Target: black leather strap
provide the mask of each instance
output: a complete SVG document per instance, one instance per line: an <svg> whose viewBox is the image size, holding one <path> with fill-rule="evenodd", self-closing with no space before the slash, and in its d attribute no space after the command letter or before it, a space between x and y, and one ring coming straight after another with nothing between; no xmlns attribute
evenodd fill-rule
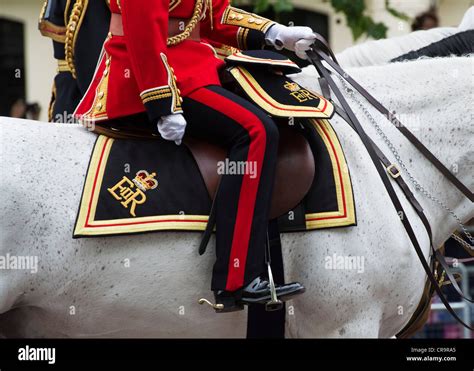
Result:
<svg viewBox="0 0 474 371"><path fill-rule="evenodd" d="M456 177L419 141L413 133L407 128L387 109L375 98L368 92L350 76L324 52L317 52L319 56L358 91L375 108L382 114L386 116L393 125L419 150L449 181L471 201L474 202L474 193L472 192ZM328 47L323 44L324 50Z"/></svg>
<svg viewBox="0 0 474 371"><path fill-rule="evenodd" d="M436 279L431 271L429 264L425 258L414 231L383 166L378 157L372 142L363 129L354 113L332 78L329 71L325 68L322 62L323 60L327 63L347 81L357 89L353 82L362 90L364 90L352 79L323 52L316 49L307 52L308 56L318 71L320 75L326 79L342 106L349 119L362 141L371 158L393 204L398 215L402 215L401 221L413 245L421 263L425 271L435 290L448 311L456 320L472 331L474 328L466 324L456 313L451 306L441 289ZM372 100L383 108L380 112L385 113L389 112L374 99L368 101L372 104ZM431 239L431 228L426 229ZM427 223L428 228L430 223ZM429 152L424 146L427 152Z"/></svg>
<svg viewBox="0 0 474 371"><path fill-rule="evenodd" d="M392 172L388 170L392 164L388 158L384 154L376 144L369 138L370 141L379 159L384 165L388 172L399 186L407 198L410 203L414 208L416 212L420 218L426 229L430 238L430 241L432 241L432 234L431 227L422 207L414 195L411 191L401 175L395 177ZM339 106L334 102L332 102L336 109L336 113L342 118L357 132L355 128L347 115L340 106Z"/></svg>
<svg viewBox="0 0 474 371"><path fill-rule="evenodd" d="M203 255L205 252L216 223L216 205L217 195L219 191L221 178L220 177L216 193L212 202L212 203L207 224L202 237L199 248L199 255Z"/></svg>
<svg viewBox="0 0 474 371"><path fill-rule="evenodd" d="M247 338L281 339L285 337L285 325L286 313L285 306L282 310L274 311L266 311L264 305L258 304L250 304L248 308ZM284 278L284 270L282 249L277 218L269 221L268 228L268 237L271 259L271 267L275 284L280 285L285 283Z"/></svg>
<svg viewBox="0 0 474 371"><path fill-rule="evenodd" d="M465 296L458 284L456 279L452 273L448 264L446 261L445 257L441 254L439 250L437 250L433 252L435 255L437 260L441 265L453 287L458 294L462 299L467 301L474 304L474 300L471 299ZM469 277L464 277L464 279L469 279Z"/></svg>

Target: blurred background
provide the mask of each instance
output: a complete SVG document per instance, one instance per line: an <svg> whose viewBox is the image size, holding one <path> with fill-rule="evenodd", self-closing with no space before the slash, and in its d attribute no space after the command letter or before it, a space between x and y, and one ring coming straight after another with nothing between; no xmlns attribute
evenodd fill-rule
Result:
<svg viewBox="0 0 474 371"><path fill-rule="evenodd" d="M232 0L233 5L271 18L288 25L306 25L326 38L336 53L356 44L372 39L388 38L407 34L414 30L458 26L466 10L473 5L474 0ZM47 121L53 79L56 73L57 63L53 56L52 40L42 36L38 30L38 19L45 0L0 0L0 115ZM461 328L435 299L429 321L416 337L454 338L459 337L473 337L472 333ZM468 279L463 280L464 291L474 296L474 267L460 263L455 269ZM465 322L473 322L472 305L466 302L456 302L456 296L450 292L453 305ZM460 249L450 241L447 245L447 256L458 255Z"/></svg>

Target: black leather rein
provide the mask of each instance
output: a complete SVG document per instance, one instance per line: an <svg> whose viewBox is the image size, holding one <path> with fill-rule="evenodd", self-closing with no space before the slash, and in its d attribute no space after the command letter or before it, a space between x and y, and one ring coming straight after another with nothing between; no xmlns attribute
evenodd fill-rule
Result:
<svg viewBox="0 0 474 371"><path fill-rule="evenodd" d="M424 255L415 233L388 176L389 173L401 188L425 227L430 240L430 246L433 257L437 259L450 279L453 277L442 255L434 249L432 241L432 233L431 228L422 208L402 178L399 172L394 174L389 161L366 134L344 96L333 79L330 72L323 64L325 62L363 96L381 113L386 116L409 141L454 185L467 197L473 202L474 194L442 164L414 135L377 100L364 89L339 66L325 40L318 38L312 48L306 53L317 70L322 79L323 92L329 98L329 87L334 93L342 107L342 113L340 107L337 111L350 125L358 134L371 158L376 169L398 214L402 216L400 219L413 245L427 276L444 305L451 315L464 326L474 331L474 328L468 325L459 317L451 306L443 292ZM463 295L454 278L452 284L464 300L472 301Z"/></svg>

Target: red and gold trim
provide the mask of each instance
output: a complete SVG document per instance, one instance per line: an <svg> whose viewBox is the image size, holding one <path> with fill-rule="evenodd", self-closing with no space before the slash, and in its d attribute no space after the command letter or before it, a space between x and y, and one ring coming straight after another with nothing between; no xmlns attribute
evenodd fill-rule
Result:
<svg viewBox="0 0 474 371"><path fill-rule="evenodd" d="M280 60L265 58L252 57L241 52L237 52L226 59L230 61L258 64L287 67L293 67L296 69L300 70L299 66L295 63L289 59L284 60Z"/></svg>
<svg viewBox="0 0 474 371"><path fill-rule="evenodd" d="M107 110L108 86L109 86L110 68L112 58L103 50L99 58L99 62L95 74L96 76L100 76L100 79L97 84L92 81L85 95L79 104L74 114L79 120L80 122L84 123L107 120L108 119ZM94 91L93 100L90 106L88 104L84 110L83 104L83 100L90 95L90 91Z"/></svg>
<svg viewBox="0 0 474 371"><path fill-rule="evenodd" d="M306 228L309 230L336 227L348 226L356 224L355 208L351 181L347 163L339 140L328 120L323 120L311 119L310 121L322 139L327 148L331 160L336 191L338 209L334 211L309 214L306 214Z"/></svg>
<svg viewBox="0 0 474 371"><path fill-rule="evenodd" d="M240 50L234 47L228 45L222 44L211 44L200 42L207 45L212 48L215 54L215 56L223 61L228 57L240 51Z"/></svg>
<svg viewBox="0 0 474 371"><path fill-rule="evenodd" d="M192 230L201 231L205 229L209 217L205 215L165 215L149 217L141 217L100 221L95 220L96 211L103 177L108 158L115 139L103 136L99 136L92 155L86 180L75 229L74 236L92 236L136 233L163 230Z"/></svg>
<svg viewBox="0 0 474 371"><path fill-rule="evenodd" d="M127 234L165 230L177 230L200 231L205 230L208 219L208 215L166 215L105 220L97 221L95 218L102 181L110 152L115 139L104 136L99 136L93 151L85 183L74 234L75 237L84 236L93 236ZM321 137L330 155L337 198L337 210L329 212L313 213L306 213L306 229L309 230L349 226L356 224L355 209L352 186L346 160L341 146L336 134L328 120L310 120L316 131Z"/></svg>
<svg viewBox="0 0 474 371"><path fill-rule="evenodd" d="M39 28L40 32L43 36L48 37L57 42L65 43L66 33L66 26L60 26L56 25L51 22L44 19L45 12L48 5L48 0L46 0L44 3L40 13L38 28ZM65 19L66 21L66 14ZM67 22L64 23L67 24Z"/></svg>
<svg viewBox="0 0 474 371"><path fill-rule="evenodd" d="M229 25L238 26L243 28L256 30L265 33L270 27L276 23L273 21L252 13L247 12L243 10L229 6L228 6L224 12L221 21L222 24Z"/></svg>
<svg viewBox="0 0 474 371"><path fill-rule="evenodd" d="M50 22L45 20L40 20L39 27L40 32L43 36L51 38L54 41L62 43L65 43L66 31L66 27L57 26Z"/></svg>
<svg viewBox="0 0 474 371"><path fill-rule="evenodd" d="M319 98L317 106L290 105L281 103L277 101L265 91L262 87L248 71L247 69L241 66L238 66L231 69L230 72L251 99L263 109L274 116L281 117L304 117L326 119L331 117L334 111L334 107L331 102L313 92L310 92Z"/></svg>

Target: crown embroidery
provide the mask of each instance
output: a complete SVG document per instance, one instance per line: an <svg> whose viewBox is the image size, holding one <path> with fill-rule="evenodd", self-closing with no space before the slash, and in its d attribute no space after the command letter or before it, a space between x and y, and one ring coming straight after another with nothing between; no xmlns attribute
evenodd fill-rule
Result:
<svg viewBox="0 0 474 371"><path fill-rule="evenodd" d="M139 170L136 174L135 178L131 180L124 175L121 180L111 188L107 188L108 192L125 208L129 209L130 213L133 217L136 217L136 206L146 203L146 197L145 193L150 190L157 188L159 182L155 179L156 175L155 171L150 174L147 170Z"/></svg>
<svg viewBox="0 0 474 371"><path fill-rule="evenodd" d="M291 90L289 91L294 92L301 90L301 88L297 83L293 82L292 82L287 81L284 86L287 90Z"/></svg>
<svg viewBox="0 0 474 371"><path fill-rule="evenodd" d="M156 179L155 180L156 174L155 172L154 172L150 174L145 170L141 170L136 173L136 177L133 179L133 183L141 190L144 192L155 189L158 185L158 183Z"/></svg>
<svg viewBox="0 0 474 371"><path fill-rule="evenodd" d="M284 83L284 88L290 91L289 95L290 95L294 98L300 103L302 103L313 100L318 99L318 97L313 93L306 89L304 89L298 84L294 82L286 81L285 85Z"/></svg>

